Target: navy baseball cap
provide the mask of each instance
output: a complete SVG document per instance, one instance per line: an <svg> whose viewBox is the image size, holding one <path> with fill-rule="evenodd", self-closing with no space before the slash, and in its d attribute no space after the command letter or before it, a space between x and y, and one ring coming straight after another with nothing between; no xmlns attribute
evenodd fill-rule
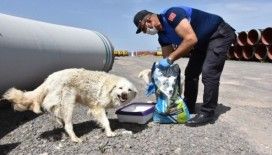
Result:
<svg viewBox="0 0 272 155"><path fill-rule="evenodd" d="M136 14L134 17L134 23L137 28L136 34L140 33L141 31L141 29L139 25L140 21L142 21L145 16L149 14L151 14L153 13L146 10L142 10L137 13Z"/></svg>

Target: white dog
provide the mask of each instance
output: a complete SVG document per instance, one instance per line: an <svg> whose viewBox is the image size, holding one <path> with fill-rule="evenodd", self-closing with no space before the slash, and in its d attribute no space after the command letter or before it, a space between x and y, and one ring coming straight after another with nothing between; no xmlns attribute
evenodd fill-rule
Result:
<svg viewBox="0 0 272 155"><path fill-rule="evenodd" d="M99 71L91 71L83 69L67 69L65 70L59 71L52 74L35 90L27 92L23 92L14 88L9 89L4 95L4 99L10 100L14 105L14 109L19 111L32 110L38 114L40 111L40 106L55 115L57 122L63 125L65 130L74 142L82 142L82 140L76 136L73 130L72 117L74 106L79 103L88 107L89 111L105 130L107 136L110 137L117 135L112 131L105 111L106 108L115 107L128 103L136 96L137 90L135 86L125 78Z"/></svg>
<svg viewBox="0 0 272 155"><path fill-rule="evenodd" d="M138 75L139 78L143 79L146 84L149 84L151 81L151 69L145 69L141 71Z"/></svg>

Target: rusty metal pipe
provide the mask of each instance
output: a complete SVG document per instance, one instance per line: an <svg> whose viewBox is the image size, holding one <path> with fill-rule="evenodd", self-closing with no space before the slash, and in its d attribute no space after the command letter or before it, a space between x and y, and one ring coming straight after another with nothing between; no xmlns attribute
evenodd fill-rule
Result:
<svg viewBox="0 0 272 155"><path fill-rule="evenodd" d="M267 56L270 61L272 61L272 45L268 47L267 48Z"/></svg>
<svg viewBox="0 0 272 155"><path fill-rule="evenodd" d="M244 59L243 58L242 49L242 47L238 45L236 46L234 46L234 55L235 59L240 60Z"/></svg>
<svg viewBox="0 0 272 155"><path fill-rule="evenodd" d="M227 58L231 60L234 59L235 59L234 52L234 45L232 45L229 50L227 54Z"/></svg>
<svg viewBox="0 0 272 155"><path fill-rule="evenodd" d="M265 61L267 57L267 47L263 44L258 44L256 47L254 56L255 56L256 59L260 61Z"/></svg>
<svg viewBox="0 0 272 155"><path fill-rule="evenodd" d="M258 43L259 43L259 42L261 38L261 30L257 29L251 29L247 34L247 43L250 45L254 45Z"/></svg>
<svg viewBox="0 0 272 155"><path fill-rule="evenodd" d="M243 46L247 45L247 32L246 31L242 31L238 33L237 41L238 45Z"/></svg>
<svg viewBox="0 0 272 155"><path fill-rule="evenodd" d="M262 31L262 35L261 40L263 44L267 45L271 45L272 43L272 27L269 27L267 28Z"/></svg>
<svg viewBox="0 0 272 155"><path fill-rule="evenodd" d="M244 59L247 60L252 60L253 57L254 59L254 50L255 50L253 46L243 46L242 49L242 54Z"/></svg>

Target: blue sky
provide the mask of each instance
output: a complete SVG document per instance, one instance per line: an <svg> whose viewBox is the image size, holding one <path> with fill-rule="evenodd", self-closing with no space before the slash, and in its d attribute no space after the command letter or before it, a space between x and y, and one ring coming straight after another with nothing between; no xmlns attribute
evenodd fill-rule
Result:
<svg viewBox="0 0 272 155"><path fill-rule="evenodd" d="M0 0L0 13L33 19L57 24L66 25L93 30L100 32L107 36L113 44L116 50L121 49L132 51L139 50L156 50L159 45L157 41L157 36L143 35L145 34L135 35L136 28L133 23L134 14L139 10L146 9L156 13L159 13L166 8L173 6L183 5L192 7L220 15L231 25L237 30L237 32L254 28L258 28L262 29L267 27L272 26L271 14L272 2L271 0L192 0L76 0L7 0Z"/></svg>

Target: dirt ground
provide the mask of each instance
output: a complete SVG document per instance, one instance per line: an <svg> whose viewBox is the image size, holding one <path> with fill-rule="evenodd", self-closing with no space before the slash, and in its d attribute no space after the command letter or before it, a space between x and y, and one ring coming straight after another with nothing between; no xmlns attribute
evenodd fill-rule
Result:
<svg viewBox="0 0 272 155"><path fill-rule="evenodd" d="M224 70L221 79L219 98L219 102L216 113L216 118L215 122L199 127L187 127L182 124L173 124L167 125L157 124L150 122L146 125L142 125L125 123L119 123L114 113L116 109L109 110L108 114L112 128L117 132L125 130L129 130L133 131L133 135L127 135L111 138L107 138L99 126L86 113L87 109L83 107L77 107L73 121L76 134L85 141L81 144L71 143L61 127L57 125L50 114L46 113L41 115L36 115L31 112L14 112L8 108L0 108L0 154L272 154L272 67L272 63L249 62L235 61L226 61ZM143 69L150 68L154 61L160 60L160 57L145 56L147 57L117 57L114 64L113 69L109 72L128 78L137 86L139 93L133 102L145 102L150 100L154 100L154 96L148 98L144 95L145 87L144 82L137 77L138 73ZM203 91L203 86L200 79L197 108L201 107ZM185 69L188 59L184 58L177 61L182 71Z"/></svg>

